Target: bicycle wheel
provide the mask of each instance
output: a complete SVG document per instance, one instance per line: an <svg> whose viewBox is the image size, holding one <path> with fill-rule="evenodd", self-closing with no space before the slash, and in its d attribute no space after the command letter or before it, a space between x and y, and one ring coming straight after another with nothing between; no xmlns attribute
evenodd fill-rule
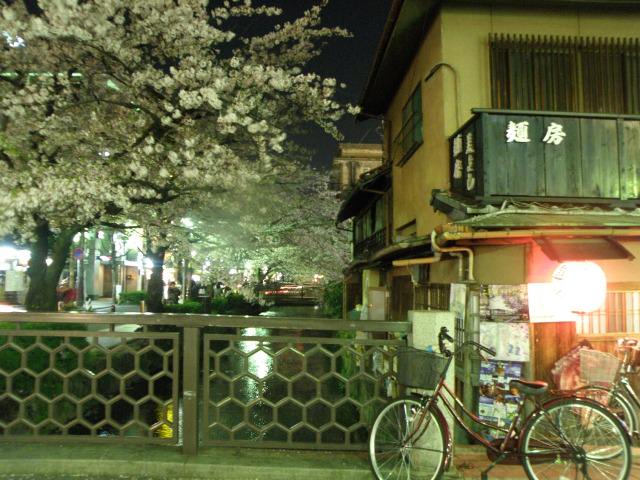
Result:
<svg viewBox="0 0 640 480"><path fill-rule="evenodd" d="M523 466L529 478L533 480L561 480L576 479L605 480L624 480L628 478L631 466L631 448L628 433L617 417L602 405L592 401L574 398L566 398L552 401L544 405L542 409L533 414L522 429L520 444Z"/></svg>
<svg viewBox="0 0 640 480"><path fill-rule="evenodd" d="M595 401L604 405L622 421L627 427L631 433L638 431L638 415L631 403L625 396L617 392L613 392L608 388L596 385L590 385L578 389L574 394L579 398L586 398Z"/></svg>
<svg viewBox="0 0 640 480"><path fill-rule="evenodd" d="M392 402L383 409L374 422L369 440L370 461L374 473L379 480L398 479L411 479L430 480L440 478L444 469L447 453L447 427L441 412L435 407L422 418L423 409L420 403L413 399L399 399Z"/></svg>

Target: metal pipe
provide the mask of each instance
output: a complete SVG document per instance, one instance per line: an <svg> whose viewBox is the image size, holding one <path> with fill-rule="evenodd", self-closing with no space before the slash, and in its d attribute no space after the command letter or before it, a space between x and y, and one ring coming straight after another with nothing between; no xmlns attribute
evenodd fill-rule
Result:
<svg viewBox="0 0 640 480"><path fill-rule="evenodd" d="M636 228L612 228L568 229L538 229L487 231L457 231L444 231L439 234L434 230L431 235L431 244L436 252L448 253L451 252L464 252L468 254L469 258L469 262L468 281L475 281L473 270L473 260L474 258L472 249L464 247L442 247L438 244L438 240L443 241L449 241L483 239L505 239L530 238L556 236L587 237L636 237L640 238L640 229Z"/></svg>
<svg viewBox="0 0 640 480"><path fill-rule="evenodd" d="M474 272L474 256L472 248L462 247L443 247L438 244L438 234L434 229L431 234L431 243L432 247L435 252L440 254L445 253L466 253L468 257L468 262L467 281L473 282L475 281ZM462 268L463 257L461 256L459 259L460 265L461 270ZM441 234L441 236L445 234Z"/></svg>
<svg viewBox="0 0 640 480"><path fill-rule="evenodd" d="M454 252L449 254L452 256L458 259L458 274L459 278L463 278L464 277L463 258L463 253L459 252Z"/></svg>
<svg viewBox="0 0 640 480"><path fill-rule="evenodd" d="M394 260L391 264L395 267L408 267L416 265L422 265L435 263L441 260L441 254L437 253L434 256L428 257L409 259Z"/></svg>

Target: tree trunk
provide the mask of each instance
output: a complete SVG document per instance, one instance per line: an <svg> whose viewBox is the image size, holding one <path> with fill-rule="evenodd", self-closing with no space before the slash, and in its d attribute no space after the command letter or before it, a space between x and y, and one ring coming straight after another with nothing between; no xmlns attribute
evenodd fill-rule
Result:
<svg viewBox="0 0 640 480"><path fill-rule="evenodd" d="M26 298L26 308L30 311L57 311L57 294L56 290L63 270L67 260L67 256L73 240L73 236L77 233L78 229L64 229L58 234L51 233L47 222L41 222L35 230L36 239L31 248L31 257L27 272L30 282ZM50 254L52 262L48 267L46 261Z"/></svg>
<svg viewBox="0 0 640 480"><path fill-rule="evenodd" d="M151 312L159 313L163 311L163 289L164 285L163 278L163 269L166 250L166 247L157 247L153 248L148 248L146 256L153 262L152 272L147 289L147 310Z"/></svg>

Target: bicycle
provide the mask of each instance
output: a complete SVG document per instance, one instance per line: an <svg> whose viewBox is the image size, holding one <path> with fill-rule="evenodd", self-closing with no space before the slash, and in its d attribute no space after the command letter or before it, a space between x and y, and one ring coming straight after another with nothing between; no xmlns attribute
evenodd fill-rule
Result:
<svg viewBox="0 0 640 480"><path fill-rule="evenodd" d="M437 335L440 354L408 348L399 353L399 364L405 363L411 358L413 368L405 375L399 367L399 381L407 386L434 390L431 395L421 395L417 398L402 398L394 400L381 411L373 425L369 441L369 457L374 474L379 480L398 479L439 479L449 467L452 456L452 438L447 421L439 404L443 404L456 423L478 442L484 445L490 458L495 459L482 474L482 480L486 480L491 469L508 458L520 462L531 480L563 480L582 478L593 480L608 479L627 480L631 467L631 450L629 434L618 418L602 405L589 399L582 399L571 396L560 396L541 403L540 398L548 389L547 382L535 381L511 380L509 387L517 389L525 395L519 402L516 415L508 428L498 427L482 420L467 409L444 381L454 355L446 346L445 341L453 342L444 326ZM504 437L492 443L474 431L464 420L463 415L471 419L473 423L499 431ZM478 343L467 341L459 349L471 346L494 357L496 352ZM535 407L532 413L524 416L525 400L532 397ZM461 416L453 405L457 405L463 411Z"/></svg>
<svg viewBox="0 0 640 480"><path fill-rule="evenodd" d="M622 362L611 355L591 350L586 350L580 353L595 353L601 356L610 356L615 362L615 370L612 375L601 377L593 376L594 369L581 366L581 376L587 380L589 384L579 388L575 392L576 396L588 398L599 402L605 405L623 421L634 438L640 438L640 399L631 385L629 378L635 371L636 358L640 353L640 347L637 339L624 338L618 340L617 351L622 354L623 358Z"/></svg>

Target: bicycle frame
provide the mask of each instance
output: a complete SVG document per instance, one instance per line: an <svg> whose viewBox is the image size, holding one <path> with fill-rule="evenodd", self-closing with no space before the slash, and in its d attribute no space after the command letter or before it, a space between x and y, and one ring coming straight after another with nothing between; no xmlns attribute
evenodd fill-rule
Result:
<svg viewBox="0 0 640 480"><path fill-rule="evenodd" d="M622 376L619 380L620 387L623 387L623 393L628 395L628 399L632 401L636 408L640 409L640 399L635 392L626 376Z"/></svg>
<svg viewBox="0 0 640 480"><path fill-rule="evenodd" d="M439 334L440 353L447 357L446 363L439 375L437 383L432 394L422 394L419 402L420 406L416 417L407 417L407 427L411 426L412 430L401 440L403 449L419 441L426 432L432 420L441 424L445 450L442 452L445 468L450 465L453 443L452 434L443 415L443 410L474 439L485 447L489 457L494 456L492 463L481 474L482 480L486 480L489 472L498 464L509 458L517 459L520 463L531 462L530 458L536 456L548 462L550 453L546 451L520 451L529 447L521 445L522 439L530 439L529 434L532 422L537 422L539 417L546 417L555 433L562 442L557 451L550 452L554 459L566 458L580 468L587 479L587 456L583 448L569 439L562 426L552 418L551 411L556 408L563 409L563 403L569 399L569 406L595 406L606 413L606 408L592 400L578 398L571 394L554 395L552 399L543 402L541 396L546 390L546 386L540 390L523 385L523 391L531 390L531 395L523 395L518 402L517 410L508 428L503 427L484 421L467 408L446 383L446 376L455 357L445 346L444 340L452 341L444 327ZM472 425L478 425L498 431L505 436L498 441L491 442L472 429ZM608 414L624 437L627 449L629 448L631 436L615 418L610 411ZM475 342L469 341L462 344L461 349L470 344L495 356L495 352ZM529 415L525 415L525 405L528 399L535 406ZM626 469L629 465L629 458L626 457ZM622 382L626 389L631 386ZM466 421L465 414L472 422ZM525 437L520 436L524 431Z"/></svg>
<svg viewBox="0 0 640 480"><path fill-rule="evenodd" d="M486 422L481 419L463 405L463 403L446 383L445 378L454 356L452 355L448 357L446 366L441 374L437 385L432 395L423 397L423 407L419 425L422 424L427 413L432 406L437 404L438 399L442 400L446 410L451 414L455 422L459 425L471 436L495 454L500 454L511 453L507 449L509 439L511 438L522 416L525 400L524 396L519 403L517 413L508 429ZM464 420L465 414L475 424L497 430L505 434L504 439L498 447L473 430ZM419 435L415 439L415 441L419 440L428 427L428 423L422 427L418 428ZM462 414L459 414L455 407L456 405L462 410ZM451 444L452 439L448 437L448 443ZM451 399L448 399L444 393L445 391Z"/></svg>
<svg viewBox="0 0 640 480"><path fill-rule="evenodd" d="M546 402L542 404L536 400L529 399L536 406L529 416L523 415L525 404L528 398L523 395L519 402L518 409L508 429L484 421L465 407L463 403L446 383L445 378L454 356L450 355L447 361L446 367L440 375L438 383L432 395L426 395L422 397L422 412L418 422L419 426L413 434L409 436L408 440L417 442L428 428L428 422L422 426L426 416L432 406L436 405L440 399L445 408L453 418L455 422L460 426L473 438L499 458L491 465L490 469L497 463L501 462L507 455L516 454L520 459L521 455L517 446L510 448L508 440L515 438L515 434L520 432L522 426L534 416L541 415L547 415ZM497 430L505 435L499 445L495 445L471 428L464 419L465 414L474 424ZM452 440L451 433L447 430L447 457L451 452ZM557 395L548 403L553 403L573 395L569 395ZM462 410L462 415L455 409L456 405ZM558 429L558 434L564 438L564 433ZM413 437L417 431L417 437Z"/></svg>

